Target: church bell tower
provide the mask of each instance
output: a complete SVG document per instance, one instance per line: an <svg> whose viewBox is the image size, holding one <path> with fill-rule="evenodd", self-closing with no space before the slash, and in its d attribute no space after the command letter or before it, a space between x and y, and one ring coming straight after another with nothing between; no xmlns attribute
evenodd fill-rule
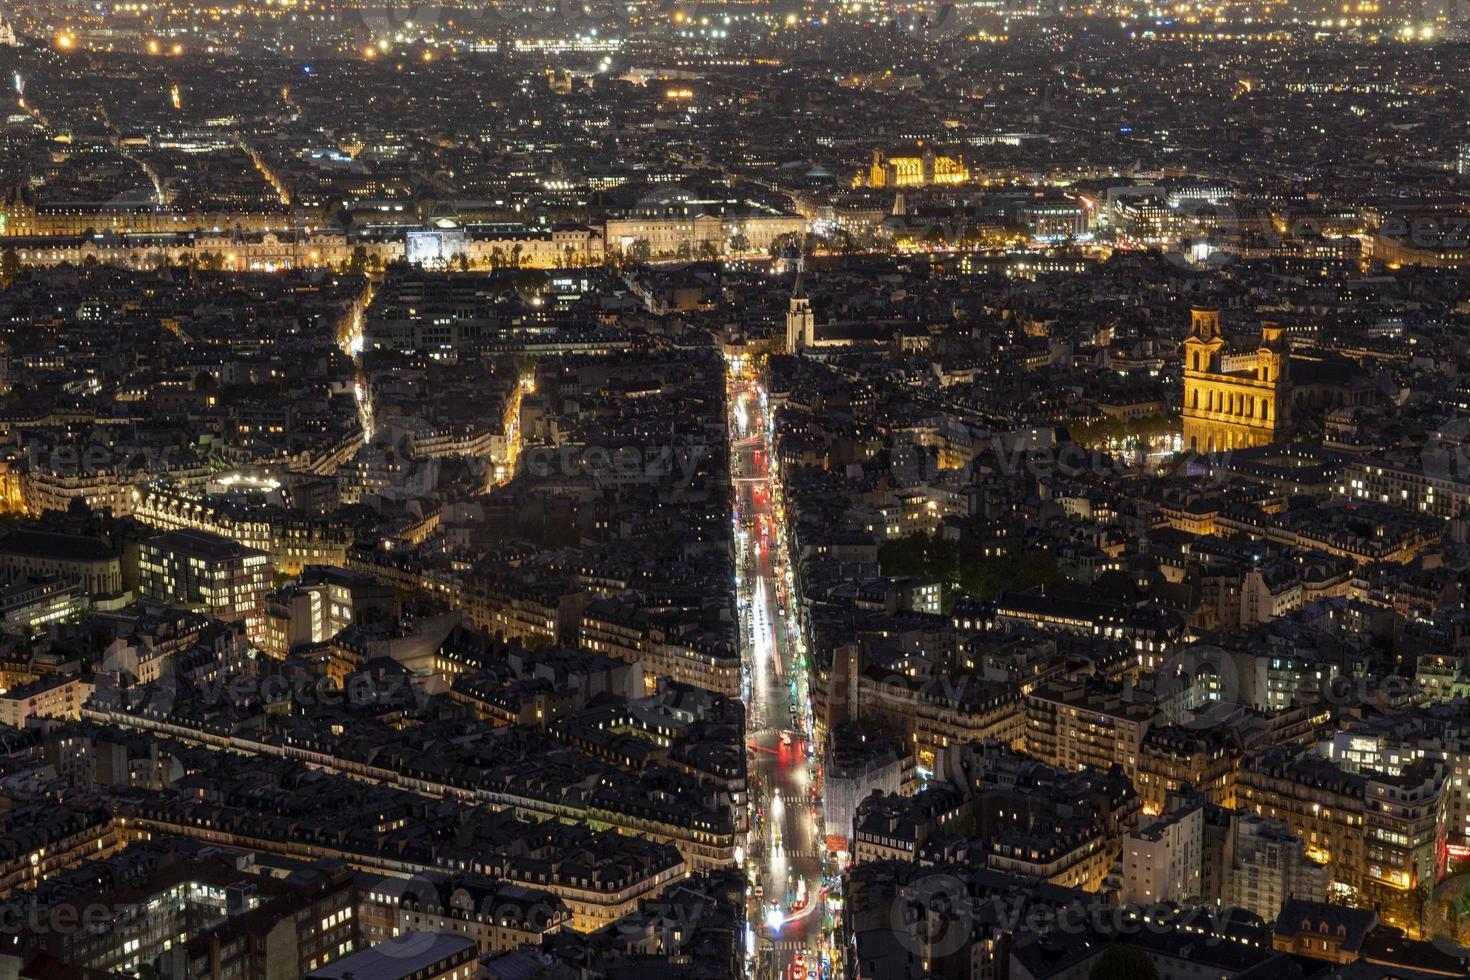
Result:
<svg viewBox="0 0 1470 980"><path fill-rule="evenodd" d="M814 314L804 288L804 258L797 256L797 270L786 316L786 353L795 354L806 348L815 345L815 323Z"/></svg>

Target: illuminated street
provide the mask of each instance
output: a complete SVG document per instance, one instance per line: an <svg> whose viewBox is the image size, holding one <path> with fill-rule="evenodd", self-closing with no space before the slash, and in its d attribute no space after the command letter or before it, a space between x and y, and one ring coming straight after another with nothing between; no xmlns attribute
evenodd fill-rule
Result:
<svg viewBox="0 0 1470 980"><path fill-rule="evenodd" d="M354 397L357 404L364 445L370 441L375 430L371 392L362 368L363 333L365 314L376 291L376 284L369 278L362 298L354 308L346 324L346 329L339 334L338 340L343 352L353 359L355 367Z"/></svg>
<svg viewBox="0 0 1470 980"><path fill-rule="evenodd" d="M732 457L744 669L750 745L751 819L749 859L751 880L750 919L757 927L756 977L797 979L822 975L822 925L825 915L822 885L824 845L814 755L807 734L811 731L810 700L803 647L792 614L790 574L780 512L779 482L771 474L770 425L763 388L750 377L732 371L730 388Z"/></svg>
<svg viewBox="0 0 1470 980"><path fill-rule="evenodd" d="M582 980L1470 980L1470 152L1470 3L992 4L532 4L156 0L0 7L6 129L0 156L0 743L0 899L7 977Z"/></svg>

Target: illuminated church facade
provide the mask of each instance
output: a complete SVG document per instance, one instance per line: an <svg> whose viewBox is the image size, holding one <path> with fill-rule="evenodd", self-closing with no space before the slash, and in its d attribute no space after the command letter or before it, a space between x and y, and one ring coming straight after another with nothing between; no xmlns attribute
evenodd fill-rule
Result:
<svg viewBox="0 0 1470 980"><path fill-rule="evenodd" d="M935 185L962 184L969 180L969 173L961 156L938 151L933 146L921 145L914 149L889 152L879 149L874 149L869 174L869 185L875 188L924 187Z"/></svg>
<svg viewBox="0 0 1470 980"><path fill-rule="evenodd" d="M1199 308L1192 310L1190 332L1184 343L1183 398L1183 440L1185 448L1197 452L1217 452L1265 445L1279 439L1289 424L1293 399L1289 348L1282 328L1272 323L1263 324L1260 344L1253 353L1228 354L1220 330L1218 309Z"/></svg>

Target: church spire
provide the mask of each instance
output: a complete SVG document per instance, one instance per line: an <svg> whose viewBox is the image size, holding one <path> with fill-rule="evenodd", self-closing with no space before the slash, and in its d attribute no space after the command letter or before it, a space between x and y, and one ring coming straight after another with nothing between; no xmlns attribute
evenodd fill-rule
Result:
<svg viewBox="0 0 1470 980"><path fill-rule="evenodd" d="M815 320L811 305L806 295L804 277L804 259L799 251L796 257L796 272L786 318L786 353L794 354L815 344Z"/></svg>

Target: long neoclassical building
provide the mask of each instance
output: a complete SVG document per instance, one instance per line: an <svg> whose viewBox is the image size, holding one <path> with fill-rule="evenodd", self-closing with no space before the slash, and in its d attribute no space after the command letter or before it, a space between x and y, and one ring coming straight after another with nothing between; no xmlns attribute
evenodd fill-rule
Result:
<svg viewBox="0 0 1470 980"><path fill-rule="evenodd" d="M1272 323L1263 323L1260 346L1252 353L1230 354L1225 351L1225 343L1220 331L1218 309L1193 309L1189 335L1184 342L1183 440L1187 448L1201 453L1259 446L1274 442L1289 424L1292 400L1289 352L1282 328Z"/></svg>

